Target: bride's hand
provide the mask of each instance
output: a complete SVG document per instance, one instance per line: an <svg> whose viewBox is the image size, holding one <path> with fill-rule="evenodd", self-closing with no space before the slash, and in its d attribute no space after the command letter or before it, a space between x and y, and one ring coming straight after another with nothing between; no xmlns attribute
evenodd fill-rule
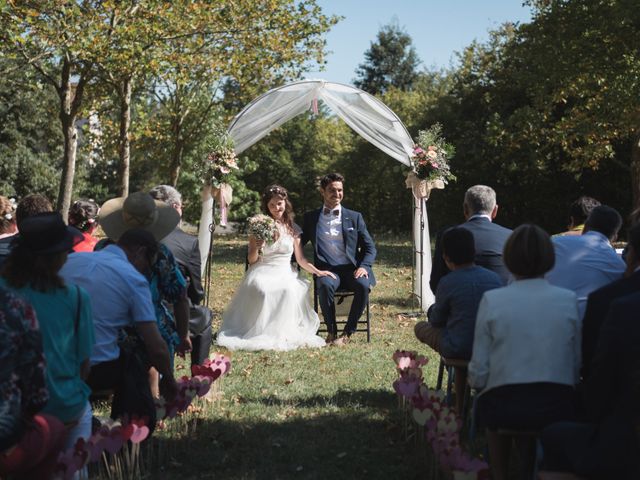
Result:
<svg viewBox="0 0 640 480"><path fill-rule="evenodd" d="M330 271L324 271L320 270L317 275L317 276L322 277L329 276L334 279L336 279L337 278L335 274Z"/></svg>

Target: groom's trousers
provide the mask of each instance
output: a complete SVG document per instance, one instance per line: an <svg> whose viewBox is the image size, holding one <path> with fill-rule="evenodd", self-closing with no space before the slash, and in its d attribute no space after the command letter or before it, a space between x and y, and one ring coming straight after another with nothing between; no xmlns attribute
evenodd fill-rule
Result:
<svg viewBox="0 0 640 480"><path fill-rule="evenodd" d="M369 278L366 277L354 278L355 268L351 265L345 266L332 266L325 268L336 275L338 279L334 279L328 276L316 278L316 286L319 302L328 331L331 334L337 335L337 331L334 296L336 292L339 288L355 292L345 328L343 333L350 335L356 331L357 323L367 305L370 286Z"/></svg>

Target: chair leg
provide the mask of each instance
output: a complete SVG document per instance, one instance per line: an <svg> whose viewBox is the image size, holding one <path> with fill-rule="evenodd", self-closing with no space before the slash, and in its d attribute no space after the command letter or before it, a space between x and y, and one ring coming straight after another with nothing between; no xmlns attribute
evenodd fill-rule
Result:
<svg viewBox="0 0 640 480"><path fill-rule="evenodd" d="M455 377L455 371L453 367L446 367L448 379L447 377L447 382L446 401L445 399L446 404L450 407L452 406L452 390Z"/></svg>
<svg viewBox="0 0 640 480"><path fill-rule="evenodd" d="M366 310L366 315L367 335L367 343L370 343L370 307L369 302L367 299Z"/></svg>
<svg viewBox="0 0 640 480"><path fill-rule="evenodd" d="M436 390L441 390L442 388L442 384L444 372L444 362L441 356L438 370L438 374L436 386Z"/></svg>

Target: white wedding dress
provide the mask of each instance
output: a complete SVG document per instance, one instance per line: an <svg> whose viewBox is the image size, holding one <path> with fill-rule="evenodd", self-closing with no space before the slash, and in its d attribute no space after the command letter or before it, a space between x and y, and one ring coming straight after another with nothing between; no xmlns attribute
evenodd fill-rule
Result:
<svg viewBox="0 0 640 480"><path fill-rule="evenodd" d="M316 335L320 322L317 313L312 309L308 296L309 282L300 279L291 264L294 238L290 234L281 232L279 239L271 245L265 245L259 260L249 267L233 298L223 315L223 322L217 337L217 344L232 350L291 350L302 347L321 347L325 345L324 339Z"/></svg>

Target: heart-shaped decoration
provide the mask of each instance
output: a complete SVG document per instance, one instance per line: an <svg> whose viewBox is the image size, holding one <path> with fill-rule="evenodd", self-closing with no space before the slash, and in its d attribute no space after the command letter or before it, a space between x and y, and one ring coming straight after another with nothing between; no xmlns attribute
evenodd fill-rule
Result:
<svg viewBox="0 0 640 480"><path fill-rule="evenodd" d="M421 409L414 408L412 414L413 418L419 425L424 426L433 416L433 412L429 409L419 410Z"/></svg>
<svg viewBox="0 0 640 480"><path fill-rule="evenodd" d="M102 445L104 446L104 450L113 455L119 451L122 447L123 443L123 440L118 431L118 436L111 436L103 438Z"/></svg>
<svg viewBox="0 0 640 480"><path fill-rule="evenodd" d="M122 427L121 432L122 437L124 441L128 441L131 437L134 432L135 426L130 423Z"/></svg>
<svg viewBox="0 0 640 480"><path fill-rule="evenodd" d="M148 437L149 433L149 428L145 425L140 427L136 426L130 439L133 444L137 444L143 441Z"/></svg>

